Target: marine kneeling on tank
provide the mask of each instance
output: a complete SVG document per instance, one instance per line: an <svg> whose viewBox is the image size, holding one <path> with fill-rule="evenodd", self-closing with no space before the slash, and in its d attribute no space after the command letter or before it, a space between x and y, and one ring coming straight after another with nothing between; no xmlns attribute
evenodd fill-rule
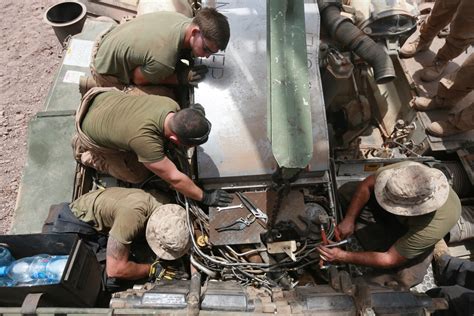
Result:
<svg viewBox="0 0 474 316"><path fill-rule="evenodd" d="M61 233L78 233L88 245L92 247L99 261L105 264L108 290L113 291L129 288L132 283L125 281L168 279L182 279L187 277L186 265L181 261L176 261L188 252L190 245L190 236L186 222L186 210L177 204L164 204L169 200L163 195L152 195L140 189L114 187L91 191L81 196L70 204L63 203L56 206L56 215L51 216L52 232Z"/></svg>

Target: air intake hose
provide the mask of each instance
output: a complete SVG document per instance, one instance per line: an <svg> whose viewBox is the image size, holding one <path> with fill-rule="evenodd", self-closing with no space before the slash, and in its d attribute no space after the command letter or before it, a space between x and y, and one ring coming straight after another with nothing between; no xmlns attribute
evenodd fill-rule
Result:
<svg viewBox="0 0 474 316"><path fill-rule="evenodd" d="M331 37L349 48L362 58L373 68L375 79L378 84L388 83L395 78L395 72L392 61L382 45L378 44L365 34L356 26L352 22L349 18L341 16L341 11L337 3L333 2L329 3L323 0L319 0L318 4L321 14L322 25L327 29Z"/></svg>

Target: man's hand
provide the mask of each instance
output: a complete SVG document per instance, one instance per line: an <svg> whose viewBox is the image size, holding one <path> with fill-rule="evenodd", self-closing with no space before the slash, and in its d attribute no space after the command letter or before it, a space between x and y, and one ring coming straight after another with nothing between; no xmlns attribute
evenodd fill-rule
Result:
<svg viewBox="0 0 474 316"><path fill-rule="evenodd" d="M208 71L208 67L205 65L200 65L191 67L187 67L187 68L179 72L178 73L178 80L179 84L186 85L190 85L196 87L200 81L202 81L205 77L205 76Z"/></svg>
<svg viewBox="0 0 474 316"><path fill-rule="evenodd" d="M230 194L223 190L218 189L216 190L204 191L203 193L203 197L201 201L204 204L208 206L220 207L224 207L228 205L232 202L233 198Z"/></svg>
<svg viewBox="0 0 474 316"><path fill-rule="evenodd" d="M184 272L178 270L173 267L170 266L164 267L161 263L159 259L152 264L150 268L149 277L152 281L157 280L169 280L178 279L178 280L182 279L186 279L187 274Z"/></svg>
<svg viewBox="0 0 474 316"><path fill-rule="evenodd" d="M344 262L344 258L346 253L347 252L339 248L335 247L329 248L331 247L326 247L323 245L321 245L317 247L318 252L319 251L321 259L328 262L336 262L334 263L340 262Z"/></svg>
<svg viewBox="0 0 474 316"><path fill-rule="evenodd" d="M354 234L355 227L355 223L352 220L345 218L337 225L336 229L339 233L340 238L343 239L344 239Z"/></svg>

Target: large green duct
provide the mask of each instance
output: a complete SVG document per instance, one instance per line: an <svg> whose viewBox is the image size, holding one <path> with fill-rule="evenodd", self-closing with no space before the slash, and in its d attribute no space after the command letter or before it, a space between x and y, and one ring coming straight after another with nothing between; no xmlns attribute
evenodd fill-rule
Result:
<svg viewBox="0 0 474 316"><path fill-rule="evenodd" d="M281 173L291 175L306 167L310 161L313 153L311 115L305 27L304 0L267 0L267 39L268 89L269 93L268 102L268 133L272 146L273 154L280 168L291 172Z"/></svg>

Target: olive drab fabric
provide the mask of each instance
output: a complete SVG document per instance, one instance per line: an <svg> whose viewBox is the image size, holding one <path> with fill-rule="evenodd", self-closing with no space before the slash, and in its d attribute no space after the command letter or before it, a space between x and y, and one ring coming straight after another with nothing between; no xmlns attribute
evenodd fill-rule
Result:
<svg viewBox="0 0 474 316"><path fill-rule="evenodd" d="M92 67L98 74L112 76L118 79L120 83L127 85L131 84L131 76L135 68L140 67L145 78L152 84L156 84L173 73L184 38L186 27L191 23L191 19L175 12L157 12L139 16L114 28L102 36L97 43L97 51L92 62Z"/></svg>
<svg viewBox="0 0 474 316"><path fill-rule="evenodd" d="M404 226L408 229L406 233L395 242L394 246L399 254L408 259L414 258L424 253L446 235L459 219L461 212L461 202L456 194L450 186L448 197L445 203L435 211L427 214L416 216L405 216L395 215L396 219ZM375 174L375 178L385 170L402 167L408 164L417 164L413 162L400 162L383 167L377 170Z"/></svg>
<svg viewBox="0 0 474 316"><path fill-rule="evenodd" d="M460 55L468 46L474 42L474 1L470 0L437 0L426 22L420 27L420 37L426 42L430 41L446 26L450 23L450 32L443 47L438 52L436 58L444 61L448 61Z"/></svg>
<svg viewBox="0 0 474 316"><path fill-rule="evenodd" d="M444 102L452 108L463 98L474 89L474 53L471 54L463 63L457 71L445 77L439 82L437 96L445 100ZM450 114L448 117L449 122L461 130L467 130L474 129L474 103L471 103L460 111Z"/></svg>
<svg viewBox="0 0 474 316"><path fill-rule="evenodd" d="M120 180L132 183L139 183L147 179L152 174L143 164L143 162L155 162L164 158L164 141L163 127L165 118L168 113L177 111L179 105L169 98L157 96L131 96L114 88L94 88L86 93L76 114L76 134L73 139L72 143L75 159L84 165L93 168L102 173L106 173ZM87 123L84 131L84 119Z"/></svg>
<svg viewBox="0 0 474 316"><path fill-rule="evenodd" d="M165 141L164 128L165 119L168 114L172 112L177 112L178 108L178 104L170 98L152 95L132 96L122 92L116 91L111 91L98 94L92 102L87 113L84 118L81 125L82 131L97 144L102 147L115 149L125 151L132 151L138 156L138 160L143 163L150 163L162 160L165 156L164 151L164 145Z"/></svg>
<svg viewBox="0 0 474 316"><path fill-rule="evenodd" d="M80 220L90 225L97 231L111 236L119 242L123 244L130 244L139 237L144 238L147 221L154 211L159 208L162 204L156 200L153 196L139 189L123 188L115 187L117 188L100 189L83 195L76 200L70 205L72 213Z"/></svg>

